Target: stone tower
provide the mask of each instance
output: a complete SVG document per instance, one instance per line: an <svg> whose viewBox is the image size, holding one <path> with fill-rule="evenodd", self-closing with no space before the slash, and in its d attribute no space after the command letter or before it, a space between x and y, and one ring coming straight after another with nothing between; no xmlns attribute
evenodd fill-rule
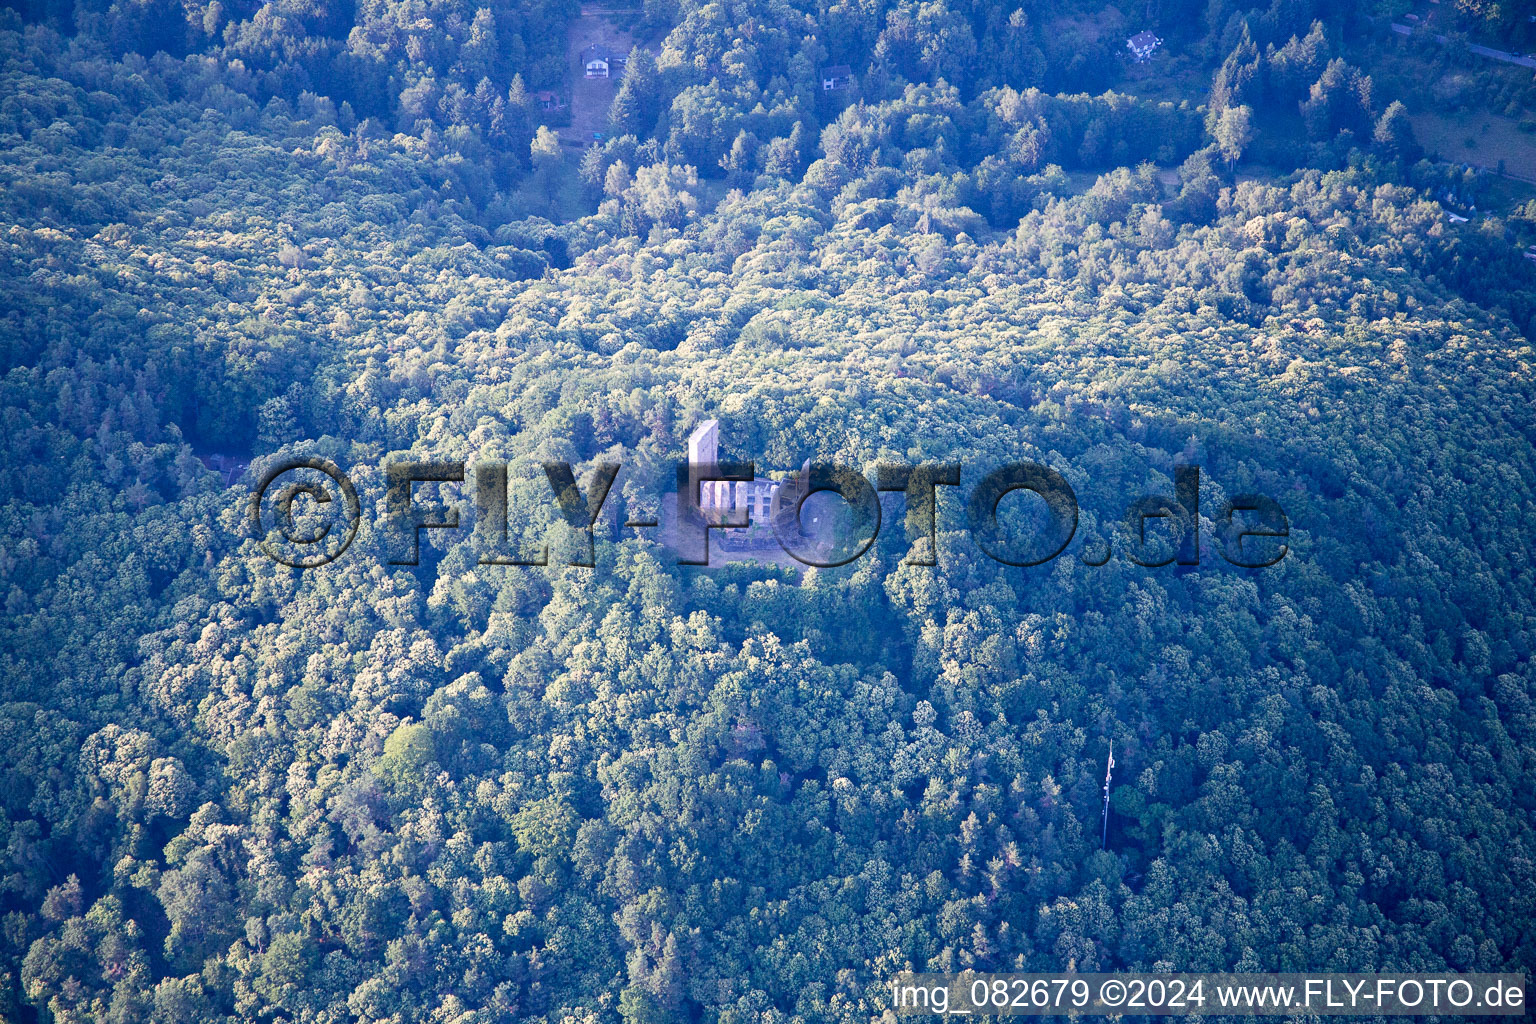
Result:
<svg viewBox="0 0 1536 1024"><path fill-rule="evenodd" d="M701 508L708 508L716 504L710 494L700 494L699 472L703 466L712 466L718 462L719 421L715 419L710 419L699 424L691 434L688 441L689 481L691 493L697 497Z"/></svg>

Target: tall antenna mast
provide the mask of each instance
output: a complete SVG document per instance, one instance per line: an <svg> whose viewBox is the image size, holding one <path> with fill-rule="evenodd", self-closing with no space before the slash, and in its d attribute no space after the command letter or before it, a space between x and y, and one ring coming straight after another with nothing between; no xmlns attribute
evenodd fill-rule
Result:
<svg viewBox="0 0 1536 1024"><path fill-rule="evenodd" d="M1107 849L1107 827L1109 811L1109 794L1112 776L1112 770L1115 764L1113 756L1113 741L1111 737L1105 777L1103 788L1104 797L1103 808L1103 819L1101 839L1101 849Z"/></svg>

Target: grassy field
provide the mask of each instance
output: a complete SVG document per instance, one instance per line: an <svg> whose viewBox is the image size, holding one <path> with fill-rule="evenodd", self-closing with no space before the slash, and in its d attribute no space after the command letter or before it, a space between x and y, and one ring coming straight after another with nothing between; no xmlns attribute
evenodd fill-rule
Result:
<svg viewBox="0 0 1536 1024"><path fill-rule="evenodd" d="M1122 80L1114 87L1116 91L1130 93L1151 101L1188 102L1198 106L1206 101L1210 87L1210 77L1195 58L1166 51L1160 51L1145 65L1128 64Z"/></svg>
<svg viewBox="0 0 1536 1024"><path fill-rule="evenodd" d="M1505 175L1536 183L1536 135L1523 132L1513 120L1488 113L1466 112L1454 117L1435 113L1417 113L1410 118L1418 141L1430 155L1455 163L1466 163L1497 170L1502 162Z"/></svg>
<svg viewBox="0 0 1536 1024"><path fill-rule="evenodd" d="M571 77L570 124L558 131L563 144L579 152L591 142L593 133L607 131L607 115L619 82L619 77L592 79L585 78L582 54L589 46L602 46L613 52L627 54L636 42L631 35L614 24L606 14L597 12L596 8L584 7L580 16L572 24L567 43L568 70Z"/></svg>

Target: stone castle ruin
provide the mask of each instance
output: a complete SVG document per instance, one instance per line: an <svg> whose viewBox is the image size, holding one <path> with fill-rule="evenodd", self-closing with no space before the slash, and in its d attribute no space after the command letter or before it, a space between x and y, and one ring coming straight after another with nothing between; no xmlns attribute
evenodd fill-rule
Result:
<svg viewBox="0 0 1536 1024"><path fill-rule="evenodd" d="M704 467L718 464L720 427L718 419L708 419L698 425L688 439L689 485L696 489L700 508L707 518L713 518L715 514L746 511L750 525L745 528L720 530L716 535L723 548L739 550L777 545L770 518L773 500L781 485L777 481L761 478L750 481L699 480Z"/></svg>

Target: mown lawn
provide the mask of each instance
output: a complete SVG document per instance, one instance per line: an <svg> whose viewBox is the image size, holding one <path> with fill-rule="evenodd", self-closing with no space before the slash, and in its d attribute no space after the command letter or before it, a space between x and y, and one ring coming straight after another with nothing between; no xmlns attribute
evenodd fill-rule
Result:
<svg viewBox="0 0 1536 1024"><path fill-rule="evenodd" d="M1522 131L1516 122L1509 118L1482 112L1463 112L1455 116L1421 112L1410 117L1416 137L1428 154L1450 162L1467 163L1498 170L1502 161L1504 174L1536 183L1536 135Z"/></svg>

